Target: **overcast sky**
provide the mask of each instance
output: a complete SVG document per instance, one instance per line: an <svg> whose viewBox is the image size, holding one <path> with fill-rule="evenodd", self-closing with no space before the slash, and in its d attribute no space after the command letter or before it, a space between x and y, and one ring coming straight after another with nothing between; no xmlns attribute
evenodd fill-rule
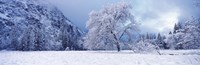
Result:
<svg viewBox="0 0 200 65"><path fill-rule="evenodd" d="M142 33L147 33L145 32L154 33L158 33L158 32L166 34L167 33L171 30L172 30L175 23L179 21L183 21L190 18L192 16L196 16L197 18L199 14L200 16L200 9L193 4L198 0L127 0L133 7L132 13L133 13L137 21L138 21L141 23L140 28ZM69 19L76 25L81 29L84 31L84 30L88 30L85 28L85 24L88 19L88 13L89 13L93 10L97 10L97 11L103 7L104 5L108 5L110 3L115 3L121 1L119 0L49 0L50 2L51 3L60 9L68 19Z"/></svg>

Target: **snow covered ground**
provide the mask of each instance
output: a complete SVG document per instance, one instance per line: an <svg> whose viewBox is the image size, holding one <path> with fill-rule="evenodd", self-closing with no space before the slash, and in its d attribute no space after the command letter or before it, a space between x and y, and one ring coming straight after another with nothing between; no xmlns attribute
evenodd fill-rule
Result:
<svg viewBox="0 0 200 65"><path fill-rule="evenodd" d="M124 51L117 53L119 52L113 51L32 51L28 52L16 51L0 51L0 65L200 65L200 54L199 56L200 50L193 50L185 51L181 50L179 51L162 51L160 52L164 55L150 54L136 54L130 51Z"/></svg>

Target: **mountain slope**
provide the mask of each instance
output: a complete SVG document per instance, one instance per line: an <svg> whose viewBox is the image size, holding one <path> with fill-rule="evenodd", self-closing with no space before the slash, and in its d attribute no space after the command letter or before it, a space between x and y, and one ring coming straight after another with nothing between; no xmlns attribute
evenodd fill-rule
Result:
<svg viewBox="0 0 200 65"><path fill-rule="evenodd" d="M81 36L82 32L75 26L65 17L61 11L60 11L55 7L50 4L47 3L43 0L0 0L0 49L15 50L22 50L27 51L32 50L36 51L37 50L65 50L66 48L71 49L80 49L80 45L78 44L77 43L79 37Z"/></svg>

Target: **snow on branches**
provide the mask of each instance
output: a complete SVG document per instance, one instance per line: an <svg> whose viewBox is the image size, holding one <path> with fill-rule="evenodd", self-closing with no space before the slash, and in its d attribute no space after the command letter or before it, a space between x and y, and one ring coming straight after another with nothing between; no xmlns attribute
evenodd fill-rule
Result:
<svg viewBox="0 0 200 65"><path fill-rule="evenodd" d="M137 29L137 25L138 25L135 20L133 15L132 15L130 10L132 9L131 5L125 2L120 2L116 4L113 4L106 6L102 9L99 11L92 11L89 15L89 19L86 24L86 26L89 30L87 34L86 33L85 41L85 45L88 49L95 50L100 50L98 49L105 50L118 49L119 52L120 50L120 42L121 44L120 38L126 33L127 35L131 35L132 34L127 32L131 32ZM115 48L116 47L118 48Z"/></svg>

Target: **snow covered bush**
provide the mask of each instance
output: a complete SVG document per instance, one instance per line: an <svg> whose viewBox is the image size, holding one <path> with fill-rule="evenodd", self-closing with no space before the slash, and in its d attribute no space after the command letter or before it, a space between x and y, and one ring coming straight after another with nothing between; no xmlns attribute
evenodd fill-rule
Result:
<svg viewBox="0 0 200 65"><path fill-rule="evenodd" d="M166 42L168 47L170 48L168 49L175 49L176 45L176 44L173 34L171 34L167 35L167 38L165 39L165 43Z"/></svg>
<svg viewBox="0 0 200 65"><path fill-rule="evenodd" d="M146 40L148 39L144 40L141 40L137 43L132 46L132 50L136 53L148 53L157 52L158 46L154 44L153 43L151 40Z"/></svg>
<svg viewBox="0 0 200 65"><path fill-rule="evenodd" d="M160 54L158 50L160 49L158 43L157 45L157 41L155 40L157 40L155 35L153 34L148 34L148 33L146 35L140 34L138 39L137 37L137 41L133 42L135 43L131 45L131 50L132 48L133 52L138 53L159 53Z"/></svg>

